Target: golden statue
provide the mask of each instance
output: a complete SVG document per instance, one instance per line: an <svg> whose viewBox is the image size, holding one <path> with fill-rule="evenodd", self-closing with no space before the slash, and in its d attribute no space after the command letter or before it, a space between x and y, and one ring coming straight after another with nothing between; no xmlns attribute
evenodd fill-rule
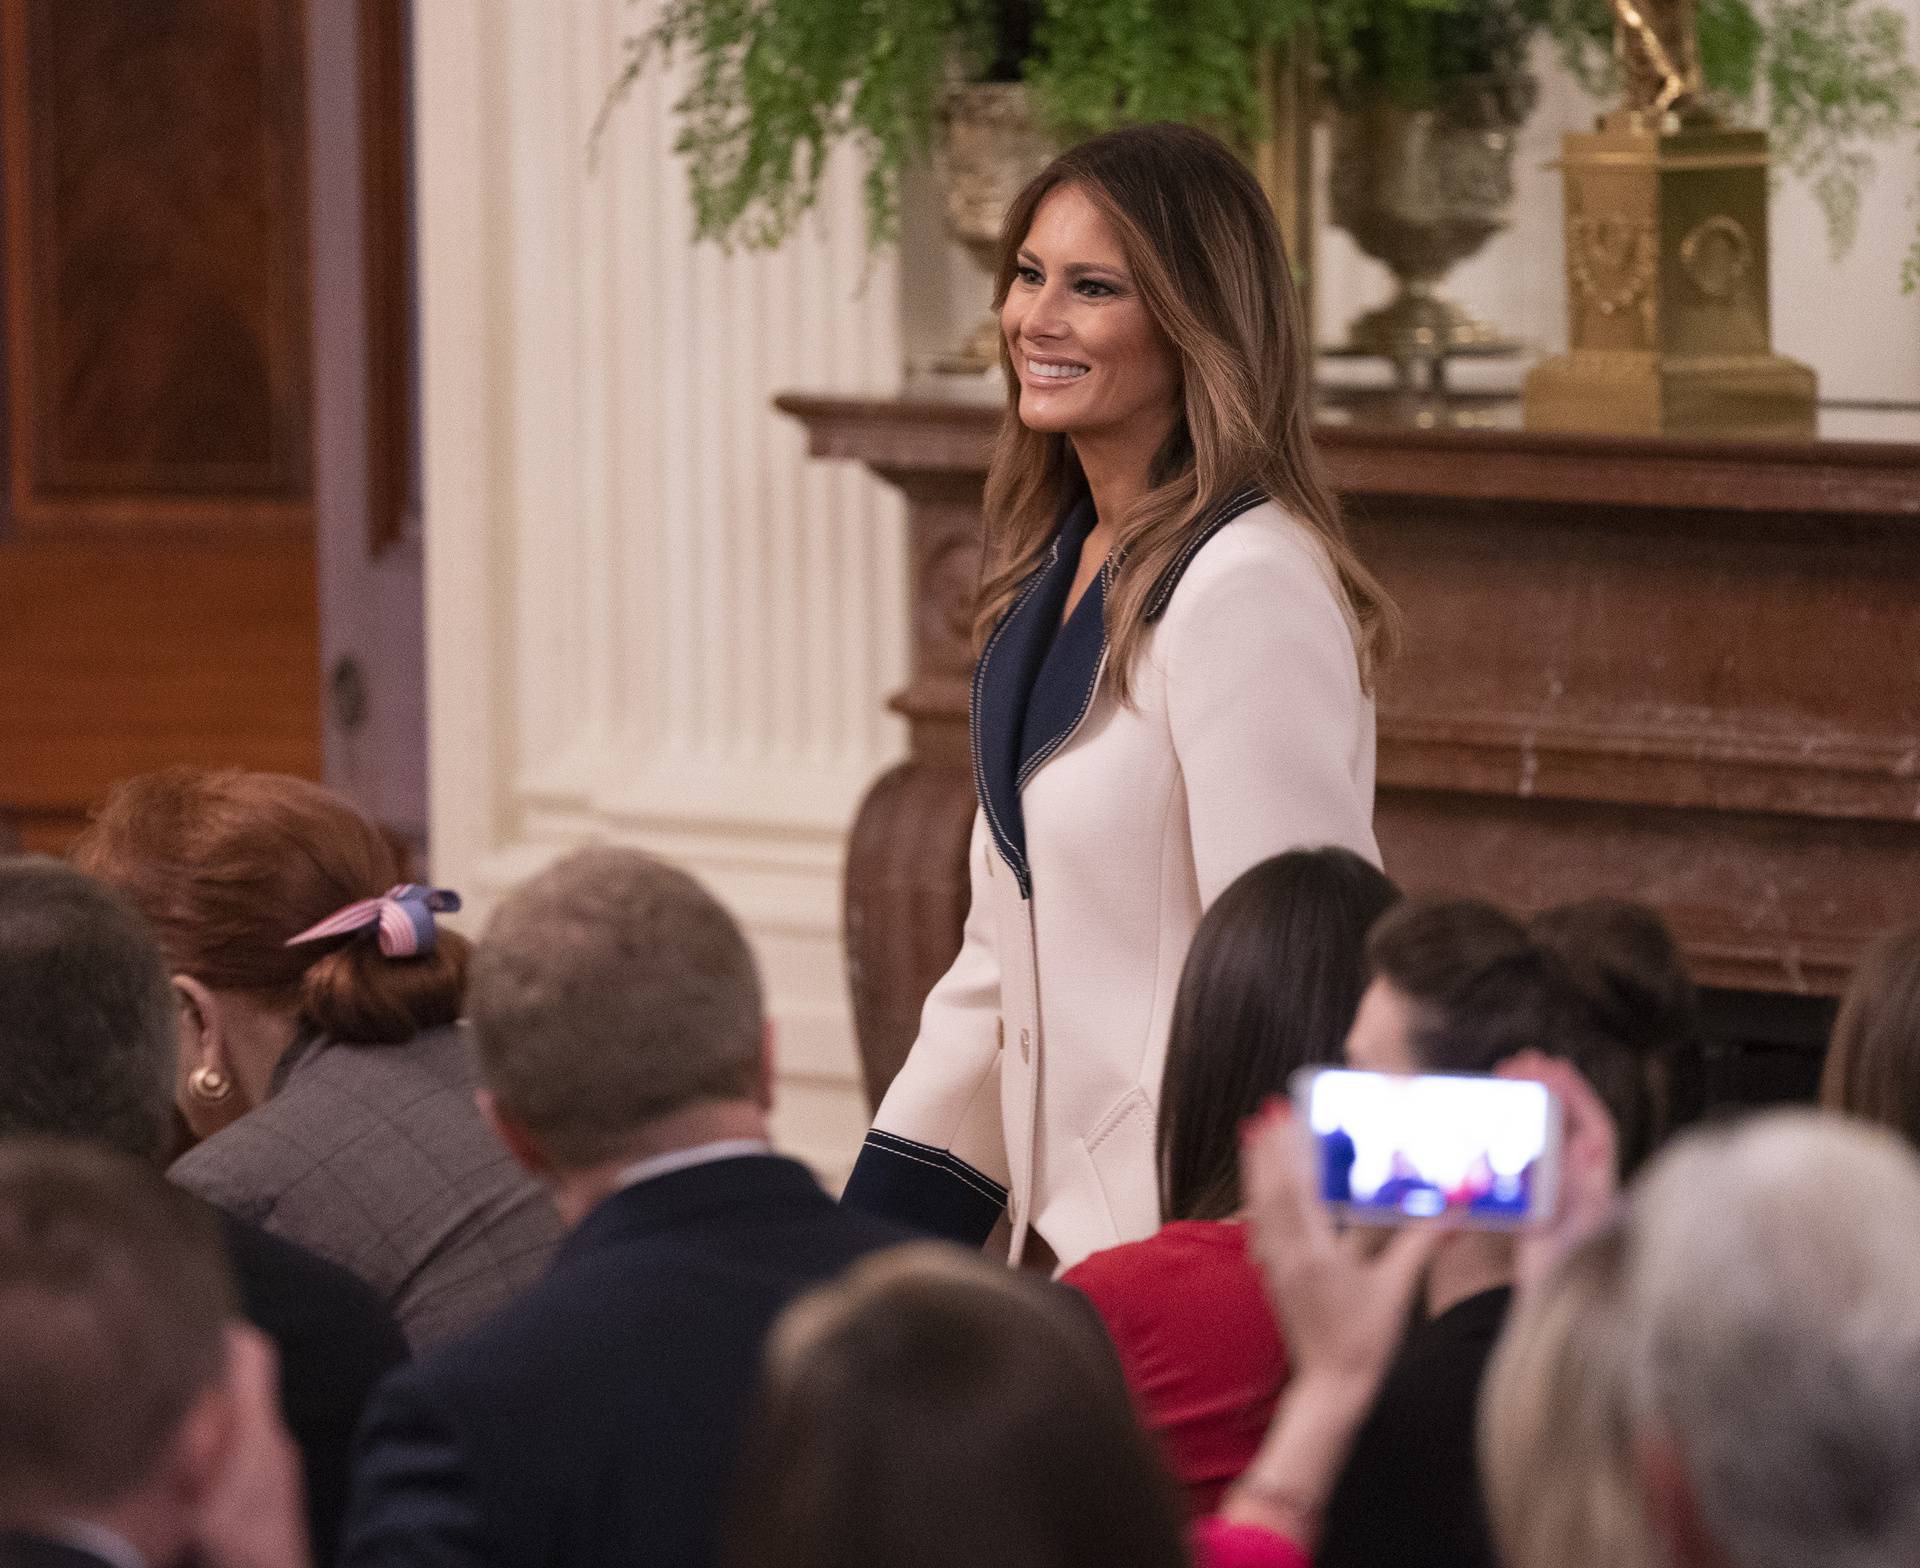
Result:
<svg viewBox="0 0 1920 1568"><path fill-rule="evenodd" d="M1704 101L1698 49L1696 15L1690 0L1664 0L1658 7L1649 2L1646 9L1655 13L1650 19L1633 0L1610 0L1616 20L1617 49L1622 61L1623 106L1611 120L1634 117L1634 123L1663 125L1669 113L1684 117L1700 114Z"/></svg>
<svg viewBox="0 0 1920 1568"><path fill-rule="evenodd" d="M1770 353L1766 133L1724 126L1703 89L1693 0L1612 0L1624 100L1593 132L1564 137L1565 230L1570 352L1537 365L1524 387L1524 414L1528 426L1612 433L1810 438L1814 431L1815 381L1809 368Z"/></svg>

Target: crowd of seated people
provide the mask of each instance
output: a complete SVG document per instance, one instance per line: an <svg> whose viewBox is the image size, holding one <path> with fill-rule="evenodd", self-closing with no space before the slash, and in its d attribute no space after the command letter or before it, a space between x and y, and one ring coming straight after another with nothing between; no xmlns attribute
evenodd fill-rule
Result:
<svg viewBox="0 0 1920 1568"><path fill-rule="evenodd" d="M255 774L165 773L118 789L66 863L0 857L0 1568L296 1568L393 1564L1037 1568L1302 1568L1306 1564L1584 1568L1776 1568L1920 1561L1920 930L1891 934L1863 955L1836 1025L1818 1108L1700 1121L1701 1015L1674 942L1650 910L1613 900L1564 905L1523 919L1482 903L1412 898L1345 850L1297 850L1251 868L1199 925L1177 995L1159 1104L1160 1230L1046 1280L843 1209L771 1140L775 1047L749 945L728 912L687 874L635 849L576 850L503 898L472 945L441 925L452 896L405 882L396 852L343 801L316 786ZM1325 1204L1309 1134L1285 1096L1299 1070L1336 1066L1539 1079L1565 1107L1557 1205L1530 1227L1345 1225Z"/></svg>

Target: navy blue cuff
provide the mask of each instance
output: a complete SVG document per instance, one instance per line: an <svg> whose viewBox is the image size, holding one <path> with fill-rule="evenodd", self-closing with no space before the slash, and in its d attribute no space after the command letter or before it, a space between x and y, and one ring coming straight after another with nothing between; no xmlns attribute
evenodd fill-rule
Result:
<svg viewBox="0 0 1920 1568"><path fill-rule="evenodd" d="M984 1245L1007 1206L1007 1190L949 1152L873 1128L869 1133L841 1198L844 1205L974 1248Z"/></svg>

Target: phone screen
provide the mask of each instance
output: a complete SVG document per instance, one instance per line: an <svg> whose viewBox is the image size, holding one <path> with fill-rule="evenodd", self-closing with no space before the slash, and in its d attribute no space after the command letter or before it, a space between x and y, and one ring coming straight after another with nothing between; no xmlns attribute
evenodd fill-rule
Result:
<svg viewBox="0 0 1920 1568"><path fill-rule="evenodd" d="M1544 1085L1527 1080L1451 1075L1400 1075L1329 1069L1301 1074L1294 1088L1312 1134L1321 1198L1357 1220L1384 1225L1444 1216L1488 1227L1515 1227L1550 1216L1557 1192L1560 1117L1558 1104Z"/></svg>

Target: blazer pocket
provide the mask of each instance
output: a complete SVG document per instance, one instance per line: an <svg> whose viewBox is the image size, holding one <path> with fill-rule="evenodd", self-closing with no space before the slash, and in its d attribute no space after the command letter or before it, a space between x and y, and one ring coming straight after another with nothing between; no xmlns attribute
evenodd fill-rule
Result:
<svg viewBox="0 0 1920 1568"><path fill-rule="evenodd" d="M1155 1108L1143 1089L1137 1086L1121 1097L1101 1118L1082 1140L1120 1242L1144 1238L1158 1227L1159 1200L1155 1153Z"/></svg>

